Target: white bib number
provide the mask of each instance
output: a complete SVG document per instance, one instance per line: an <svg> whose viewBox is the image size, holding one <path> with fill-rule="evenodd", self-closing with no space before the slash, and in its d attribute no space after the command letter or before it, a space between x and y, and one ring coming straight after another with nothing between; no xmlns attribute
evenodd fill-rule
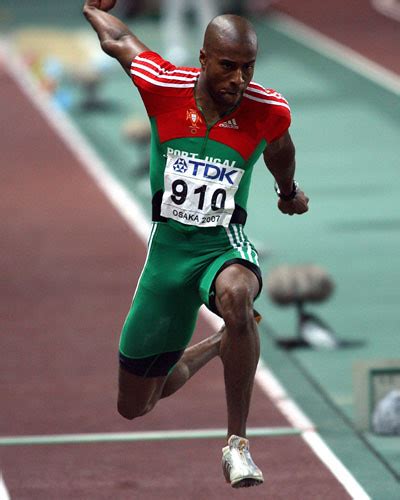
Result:
<svg viewBox="0 0 400 500"><path fill-rule="evenodd" d="M216 162L211 162L185 156L176 156L168 155L164 176L164 192L161 207L161 215L175 220L184 224L205 227L221 225L227 227L235 207L234 197L244 171L235 167L226 166Z"/></svg>

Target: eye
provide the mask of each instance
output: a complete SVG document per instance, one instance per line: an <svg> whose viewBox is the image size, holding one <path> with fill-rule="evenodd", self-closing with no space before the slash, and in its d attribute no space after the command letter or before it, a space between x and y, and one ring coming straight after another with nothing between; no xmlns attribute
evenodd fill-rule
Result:
<svg viewBox="0 0 400 500"><path fill-rule="evenodd" d="M233 68L233 63L229 61L221 61L221 63L220 63L223 68L229 70Z"/></svg>
<svg viewBox="0 0 400 500"><path fill-rule="evenodd" d="M250 71L254 69L254 63L248 63L250 64L246 64L244 67L245 72L246 71Z"/></svg>

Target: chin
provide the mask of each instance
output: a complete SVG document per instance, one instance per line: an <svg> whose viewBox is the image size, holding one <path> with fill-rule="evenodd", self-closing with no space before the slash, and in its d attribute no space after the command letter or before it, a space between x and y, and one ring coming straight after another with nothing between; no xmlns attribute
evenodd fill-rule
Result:
<svg viewBox="0 0 400 500"><path fill-rule="evenodd" d="M240 100L241 99L241 95L240 94L236 95L228 95L226 94L222 96L221 97L219 100L222 105L222 103L224 104L231 107L236 105Z"/></svg>

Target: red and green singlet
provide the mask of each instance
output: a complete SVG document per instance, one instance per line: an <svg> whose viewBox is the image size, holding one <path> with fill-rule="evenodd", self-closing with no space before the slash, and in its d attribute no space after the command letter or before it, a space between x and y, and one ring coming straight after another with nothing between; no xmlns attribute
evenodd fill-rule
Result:
<svg viewBox="0 0 400 500"><path fill-rule="evenodd" d="M201 111L197 106L194 93L200 69L196 68L176 67L154 52L147 51L140 54L132 61L131 72L133 82L138 88L150 119L152 129L150 171L150 178L153 208L153 221L168 221L181 230L192 230L198 227L227 226L231 223L245 224L246 218L246 208L252 171L255 163L269 143L277 139L288 129L291 120L289 104L279 93L253 82L249 84L239 104L221 119L211 125L207 125Z"/></svg>

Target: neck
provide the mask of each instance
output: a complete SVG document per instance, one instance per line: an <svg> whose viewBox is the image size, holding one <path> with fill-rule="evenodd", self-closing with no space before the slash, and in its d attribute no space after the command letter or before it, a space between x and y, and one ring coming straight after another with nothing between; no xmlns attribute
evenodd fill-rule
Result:
<svg viewBox="0 0 400 500"><path fill-rule="evenodd" d="M220 118L230 111L231 107L218 103L214 100L212 96L209 92L206 86L202 73L200 73L195 90L195 97L197 104L200 108L207 121L214 121Z"/></svg>

